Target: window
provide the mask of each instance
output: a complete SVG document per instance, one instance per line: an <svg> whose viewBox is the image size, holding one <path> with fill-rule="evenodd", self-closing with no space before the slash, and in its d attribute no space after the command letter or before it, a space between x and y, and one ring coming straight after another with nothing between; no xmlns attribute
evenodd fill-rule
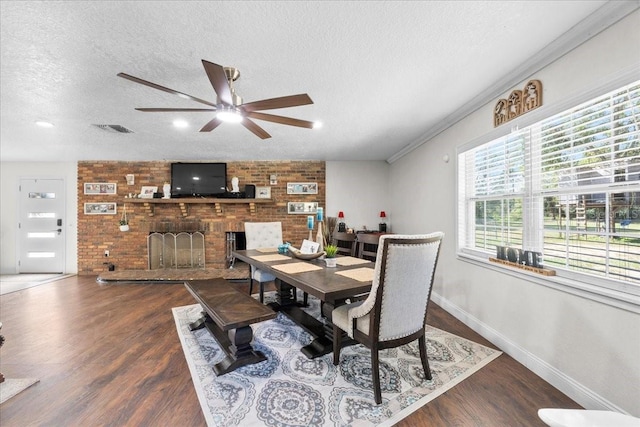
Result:
<svg viewBox="0 0 640 427"><path fill-rule="evenodd" d="M458 153L458 248L460 253L483 256L495 256L497 244L542 252L545 266L554 269L560 276L575 277L582 281L640 295L640 80L509 134Z"/></svg>

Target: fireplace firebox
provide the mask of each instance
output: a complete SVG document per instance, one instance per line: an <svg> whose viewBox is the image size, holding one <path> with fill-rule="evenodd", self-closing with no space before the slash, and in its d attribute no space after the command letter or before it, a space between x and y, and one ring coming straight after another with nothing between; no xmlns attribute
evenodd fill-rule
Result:
<svg viewBox="0 0 640 427"><path fill-rule="evenodd" d="M162 233L158 232L149 233L147 240L148 252L148 267L150 270L167 268L205 268L205 250L204 233L198 232Z"/></svg>

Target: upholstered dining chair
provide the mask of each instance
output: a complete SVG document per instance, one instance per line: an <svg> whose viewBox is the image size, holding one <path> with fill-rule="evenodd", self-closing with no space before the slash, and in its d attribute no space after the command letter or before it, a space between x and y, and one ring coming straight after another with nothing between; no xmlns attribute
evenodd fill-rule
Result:
<svg viewBox="0 0 640 427"><path fill-rule="evenodd" d="M344 255L355 256L356 252L356 233L334 232L332 238L333 238L333 242L338 248L338 253Z"/></svg>
<svg viewBox="0 0 640 427"><path fill-rule="evenodd" d="M376 260L377 253L379 242L380 234L374 233L358 233L356 238L357 248L357 257L374 261Z"/></svg>
<svg viewBox="0 0 640 427"><path fill-rule="evenodd" d="M425 331L428 306L443 233L437 232L431 234L417 235L382 235L380 239L371 291L365 300L337 307L332 311L333 333L333 364L338 366L341 346L341 334L344 330L348 336L371 350L372 379L376 404L382 403L378 352L383 349L397 347L417 340L425 377L430 380L431 376L427 355Z"/></svg>
<svg viewBox="0 0 640 427"><path fill-rule="evenodd" d="M265 248L276 248L283 243L282 234L282 222L244 222L246 245L246 250ZM251 266L250 286L249 293L252 294L254 281L257 281L259 285L259 299L262 304L264 301L264 283L276 280L274 275Z"/></svg>

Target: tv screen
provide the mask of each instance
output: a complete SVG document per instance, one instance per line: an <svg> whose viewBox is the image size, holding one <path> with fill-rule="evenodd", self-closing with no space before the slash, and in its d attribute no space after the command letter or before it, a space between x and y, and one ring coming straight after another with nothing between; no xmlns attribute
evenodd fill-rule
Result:
<svg viewBox="0 0 640 427"><path fill-rule="evenodd" d="M209 197L219 195L225 193L226 189L226 163L172 163L171 168L171 197Z"/></svg>

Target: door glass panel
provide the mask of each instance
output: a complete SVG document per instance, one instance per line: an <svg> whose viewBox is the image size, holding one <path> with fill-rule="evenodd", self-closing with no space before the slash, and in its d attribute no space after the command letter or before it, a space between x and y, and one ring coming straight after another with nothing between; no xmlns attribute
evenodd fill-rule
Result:
<svg viewBox="0 0 640 427"><path fill-rule="evenodd" d="M27 235L28 238L55 238L56 235L55 232L28 232Z"/></svg>
<svg viewBox="0 0 640 427"><path fill-rule="evenodd" d="M53 252L30 252L27 254L29 258L51 258L55 257L55 253Z"/></svg>
<svg viewBox="0 0 640 427"><path fill-rule="evenodd" d="M42 199L55 199L56 195L52 192L29 192L29 198Z"/></svg>
<svg viewBox="0 0 640 427"><path fill-rule="evenodd" d="M28 218L55 218L57 214L50 212L29 212L27 215Z"/></svg>

